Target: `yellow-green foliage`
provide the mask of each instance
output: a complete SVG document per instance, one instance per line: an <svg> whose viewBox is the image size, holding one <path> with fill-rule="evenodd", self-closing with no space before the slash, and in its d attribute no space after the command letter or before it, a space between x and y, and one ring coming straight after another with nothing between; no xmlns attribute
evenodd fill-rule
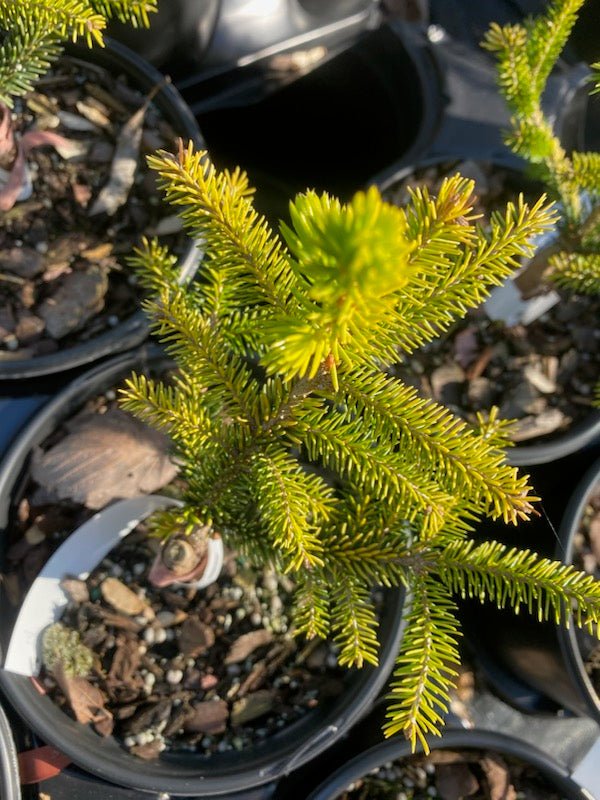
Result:
<svg viewBox="0 0 600 800"><path fill-rule="evenodd" d="M391 689L388 734L401 729L413 743L439 731L458 659L455 592L515 608L524 605L564 623L567 608L577 605L577 622L600 621L600 584L568 567L493 543L477 546L467 537L473 524L485 517L516 523L529 517L535 499L527 478L505 462L506 424L492 414L474 429L396 378L389 366L398 360L398 348L407 352L436 337L512 273L520 257L531 252L531 240L555 222L543 198L531 208L520 197L494 218L488 231L475 224L471 209L473 183L458 175L445 180L436 198L424 188L414 190L405 210L386 205L375 187L359 193L347 204L309 191L291 203L290 223L277 236L253 207L247 178L240 170L217 172L206 154L189 147L176 157L164 152L150 158L169 202L177 207L190 235L203 241L205 254L200 281L181 287L171 256L155 243L147 243L131 261L154 298L145 303L155 331L180 368L170 386L138 374L130 378L121 399L122 407L171 436L186 484L183 508L164 512L155 521L158 534L211 522L229 544L259 563L269 562L293 576L296 586L295 630L308 636L334 637L342 665L376 664L378 620L370 595L374 585L409 588L408 624Z"/></svg>
<svg viewBox="0 0 600 800"><path fill-rule="evenodd" d="M600 154L595 152L567 154L543 111L542 98L549 76L568 38L584 0L551 0L545 13L520 25L491 25L483 42L484 47L496 55L499 86L507 101L512 115L511 129L506 136L506 143L517 154L533 165L555 199L559 201L562 215L560 223L560 252L549 259L550 276L558 285L580 293L593 294L600 292Z"/></svg>
<svg viewBox="0 0 600 800"><path fill-rule="evenodd" d="M0 102L12 108L14 97L20 96L31 90L36 80L44 74L61 53L64 42L84 40L88 46L104 44L103 33L108 19L113 17L136 26L149 26L149 13L156 11L157 0L0 0Z"/></svg>
<svg viewBox="0 0 600 800"><path fill-rule="evenodd" d="M42 658L45 668L51 672L59 665L67 676L72 677L78 676L85 677L90 673L94 660L93 652L82 643L78 632L65 627L60 623L55 623L47 628L44 632L42 642Z"/></svg>

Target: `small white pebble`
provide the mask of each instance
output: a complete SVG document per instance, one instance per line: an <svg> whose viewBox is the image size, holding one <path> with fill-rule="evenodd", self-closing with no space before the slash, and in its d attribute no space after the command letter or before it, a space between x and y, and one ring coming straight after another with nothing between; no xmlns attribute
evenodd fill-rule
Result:
<svg viewBox="0 0 600 800"><path fill-rule="evenodd" d="M146 628L143 635L144 635L144 639L147 644L153 644L155 641L155 630L152 628Z"/></svg>
<svg viewBox="0 0 600 800"><path fill-rule="evenodd" d="M127 747L131 747L135 745L136 744L136 740L134 736L128 736L124 738L124 745Z"/></svg>
<svg viewBox="0 0 600 800"><path fill-rule="evenodd" d="M44 254L48 252L48 243L44 241L40 241L42 242L38 242L35 246L36 251L40 253L40 254Z"/></svg>
<svg viewBox="0 0 600 800"><path fill-rule="evenodd" d="M119 321L119 317L115 315L111 315L107 317L107 322L110 327L114 327L118 325Z"/></svg>
<svg viewBox="0 0 600 800"><path fill-rule="evenodd" d="M261 625L262 621L262 618L259 612L254 612L251 616L250 620L253 626L257 627Z"/></svg>
<svg viewBox="0 0 600 800"><path fill-rule="evenodd" d="M166 635L166 640L169 641L173 640L175 637L175 632L173 629L169 629L165 631Z"/></svg>
<svg viewBox="0 0 600 800"><path fill-rule="evenodd" d="M229 631L233 623L233 619L232 615L228 613L226 615L223 623L225 632Z"/></svg>
<svg viewBox="0 0 600 800"><path fill-rule="evenodd" d="M110 572L111 576L116 577L120 577L122 576L124 571L122 567L118 564L115 564L111 567Z"/></svg>
<svg viewBox="0 0 600 800"><path fill-rule="evenodd" d="M112 401L116 399L116 391L112 389L110 389L105 392L105 396L106 400L111 401Z"/></svg>
<svg viewBox="0 0 600 800"><path fill-rule="evenodd" d="M164 610L157 613L156 618L157 622L163 627L167 627L172 624L175 620L176 616L172 611Z"/></svg>
<svg viewBox="0 0 600 800"><path fill-rule="evenodd" d="M139 576L143 573L145 569L145 565L142 561L138 563L134 564L132 571L135 576Z"/></svg>
<svg viewBox="0 0 600 800"><path fill-rule="evenodd" d="M167 683L172 684L170 685L175 685L180 683L183 677L183 671L179 669L172 669L167 671L166 677Z"/></svg>
<svg viewBox="0 0 600 800"><path fill-rule="evenodd" d="M9 351L16 351L19 347L19 343L17 338L12 334L5 336L4 343L6 347Z"/></svg>
<svg viewBox="0 0 600 800"><path fill-rule="evenodd" d="M145 677L144 683L148 686L153 687L156 681L156 677L154 673L150 672L148 672Z"/></svg>
<svg viewBox="0 0 600 800"><path fill-rule="evenodd" d="M246 610L242 607L238 608L237 608L235 612L235 616L237 620L243 620L246 616Z"/></svg>
<svg viewBox="0 0 600 800"><path fill-rule="evenodd" d="M155 642L159 644L165 642L167 638L167 631L163 628L159 628L155 630Z"/></svg>
<svg viewBox="0 0 600 800"><path fill-rule="evenodd" d="M138 650L142 655L147 653L147 648L145 644L140 644L138 648Z"/></svg>

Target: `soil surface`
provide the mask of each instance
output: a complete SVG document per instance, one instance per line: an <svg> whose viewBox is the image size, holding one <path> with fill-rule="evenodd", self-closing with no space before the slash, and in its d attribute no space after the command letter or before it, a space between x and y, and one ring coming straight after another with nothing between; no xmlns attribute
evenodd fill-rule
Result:
<svg viewBox="0 0 600 800"><path fill-rule="evenodd" d="M428 757L416 756L386 764L354 784L339 796L338 800L461 800L468 797L474 800L563 800L564 796L551 786L547 780L534 768L516 760L492 752L475 750L435 750Z"/></svg>
<svg viewBox="0 0 600 800"><path fill-rule="evenodd" d="M418 389L423 396L433 398L472 423L476 423L478 412L487 412L492 405L499 406L501 418L517 420L511 436L515 442L536 443L565 432L571 425L584 419L593 409L593 389L600 371L600 297L591 297L557 289L562 300L528 326L520 324L509 327L502 322L489 320L482 308L474 309L442 336L405 358L394 367L394 373ZM482 163L468 162L449 162L418 171L405 180L388 188L384 193L387 200L402 206L408 199L407 186L426 185L434 195L443 178L457 172L474 179L477 198L473 212L483 214L482 224L488 219L491 211L501 208L520 191L534 201L541 193L531 181L517 174Z"/></svg>
<svg viewBox="0 0 600 800"><path fill-rule="evenodd" d="M72 580L64 582L72 600L61 621L81 634L82 641L92 649L97 659L89 681L107 699L103 705L115 722L112 731L133 754L145 759L156 757L163 749L211 753L245 749L286 727L327 698L337 697L344 690L343 671L337 667L336 650L329 642L303 643L292 638L289 615L292 603L293 583L271 570L257 571L230 552L219 580L206 589L182 588L155 589L146 579L158 542L149 540L141 525L84 581ZM56 702L69 706L52 676L47 675L44 682ZM98 732L107 733L104 722Z"/></svg>
<svg viewBox="0 0 600 800"><path fill-rule="evenodd" d="M29 142L33 130L63 137L67 142L57 150L50 144L35 145L26 153L26 186L22 198L4 214L0 236L0 360L34 358L86 341L115 326L140 308L140 291L125 261L144 236L157 235L180 256L188 246L180 224L163 202L153 174L146 165L146 155L160 148L173 151L177 134L151 103L133 125L131 120L147 99L121 76L116 79L101 67L65 57L38 82L34 91L16 101L12 124L17 141ZM121 191L111 172L118 156L125 188ZM0 167L9 171L16 155L14 149L0 157Z"/></svg>

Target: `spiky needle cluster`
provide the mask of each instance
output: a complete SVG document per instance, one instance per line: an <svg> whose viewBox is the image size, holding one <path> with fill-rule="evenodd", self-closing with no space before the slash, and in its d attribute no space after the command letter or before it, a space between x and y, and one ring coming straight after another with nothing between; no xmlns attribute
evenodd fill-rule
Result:
<svg viewBox="0 0 600 800"><path fill-rule="evenodd" d="M600 294L600 154L595 152L578 152L566 153L542 109L542 97L549 77L567 41L584 0L551 0L544 14L520 24L502 26L492 23L482 45L497 56L498 83L512 114L511 129L506 136L506 143L514 152L531 164L561 208L560 237L554 252L549 259L549 278L559 285L580 293Z"/></svg>
<svg viewBox="0 0 600 800"><path fill-rule="evenodd" d="M59 56L66 41L85 41L88 46L103 45L103 32L109 19L114 18L130 23L134 26L149 26L149 13L156 11L157 0L0 0L0 102L12 109L15 97L26 94Z"/></svg>
<svg viewBox="0 0 600 800"><path fill-rule="evenodd" d="M578 606L578 622L592 624L600 620L600 584L570 568L494 543L476 545L467 537L473 523L485 516L515 523L530 516L534 499L527 479L505 463L506 426L492 415L474 429L393 376L388 364L396 362L398 345L408 352L435 337L513 272L518 259L530 251L530 240L551 225L554 219L543 198L530 209L521 198L494 217L487 233L475 224L471 211L472 182L458 175L446 179L435 198L424 188L415 189L405 210L385 204L375 187L357 194L348 204L310 191L297 197L290 207L291 224L282 226L280 239L253 207L247 178L240 170L217 172L206 154L188 147L176 156L162 152L148 159L190 234L204 242L205 254L201 281L181 287L173 257L155 243L146 243L132 261L155 298L145 302L155 331L180 368L169 385L138 375L131 377L122 396L123 407L171 436L187 486L183 508L164 512L155 522L163 535L209 522L223 534L228 544L260 563L269 562L293 576L296 586L295 628L300 635L335 638L341 664L359 666L377 661L377 616L370 595L374 585L409 588L408 625L393 681L387 734L402 730L413 743L439 732L458 661L455 592L506 606L534 608L540 616L564 621L571 604Z"/></svg>

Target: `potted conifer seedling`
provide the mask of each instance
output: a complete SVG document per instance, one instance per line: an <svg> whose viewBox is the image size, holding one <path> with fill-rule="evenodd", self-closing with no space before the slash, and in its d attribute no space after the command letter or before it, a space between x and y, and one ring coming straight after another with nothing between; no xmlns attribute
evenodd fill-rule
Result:
<svg viewBox="0 0 600 800"><path fill-rule="evenodd" d="M559 623L574 604L576 622L592 629L600 617L600 583L572 568L495 542L476 544L467 535L477 519L489 517L516 523L535 513L528 479L505 462L506 426L493 413L473 428L395 379L389 370L399 346L407 348L446 329L461 310L476 305L515 268L516 259L532 250L530 240L552 225L555 217L541 199L529 208L521 198L494 217L488 234L474 224L471 212L472 182L457 175L446 180L435 198L417 188L405 210L384 203L375 187L345 203L311 192L298 196L290 207L291 226L281 225L282 240L253 209L247 179L240 170L220 172L191 144L174 156L164 152L150 158L170 203L177 207L189 233L205 242L207 264L200 281L181 287L167 249L150 242L134 258L138 273L154 298L145 303L155 331L178 367L169 382L133 375L122 396L121 408L170 436L179 473L176 500L151 518L153 531L165 539L140 595L149 598L153 582L162 593L185 592L185 579L201 577L208 544L219 536L233 557L262 570L266 565L295 591L294 635L332 641L341 667L374 665L378 657L378 586L406 588L410 599L404 614L405 629L390 690L387 734L402 732L415 748L439 732L458 660L455 592L513 608L529 607ZM156 758L139 771L134 757L84 728L57 741L59 710L24 678L4 672L1 683L30 724L81 765L116 782L168 791L231 794L241 787L265 783L301 764L339 736L344 726L315 733L301 727L248 745L234 686L224 697L211 695L210 710L223 709L222 730L237 730L242 751L205 754L205 737L193 739L195 754L165 775L161 753L175 742L177 730L161 717L149 734ZM117 693L107 677L123 670L124 654L115 668L119 631L94 655L78 649L107 638L77 621L86 617L76 612L62 619L76 631L45 639L46 674L71 691L64 675L93 686L98 698ZM180 669L175 681L181 730L207 710L204 689L182 693ZM102 715L89 717L105 734L132 709L103 702ZM24 464L27 446L16 442L5 464ZM103 579L93 570L85 590L99 600ZM4 504L14 491L15 479L4 472L0 485ZM202 626L203 649L222 646L226 633L212 638ZM155 603L134 624L162 613ZM194 591L192 595L205 603L216 590ZM171 640L178 646L189 637L176 629ZM231 649L222 661L234 666ZM29 447L40 441L25 433Z"/></svg>
<svg viewBox="0 0 600 800"><path fill-rule="evenodd" d="M0 270L0 378L26 378L70 369L140 343L147 335L146 321L139 309L139 292L123 258L150 231L173 243L184 276L195 271L199 258L198 250L178 232L157 200L143 156L159 146L170 147L180 134L201 141L197 123L174 87L146 61L103 35L108 19L115 17L134 26L147 26L156 1L124 0L118 3L59 0L46 4L26 1L0 3L0 131L0 208L2 215Z"/></svg>
<svg viewBox="0 0 600 800"><path fill-rule="evenodd" d="M493 405L499 406L501 417L520 419L511 435L518 446L508 455L512 463L524 465L551 461L578 450L600 435L600 416L593 406L593 391L600 369L600 351L597 323L600 312L600 259L598 225L600 186L598 179L599 153L565 151L544 108L549 77L566 42L582 2L556 1L541 16L517 25L491 25L483 46L498 57L498 83L511 112L511 125L504 138L512 153L488 162L474 162L466 150L463 163L443 157L386 181L385 193L389 198L405 195L404 182L425 181L434 193L447 172L458 169L476 180L477 210L482 216L482 224L489 224L489 214L521 190L530 198L544 189L556 203L559 216L555 229L536 242L537 250L481 307L458 322L444 338L404 358L399 367L401 374L419 386L422 393L447 403L470 422Z"/></svg>

